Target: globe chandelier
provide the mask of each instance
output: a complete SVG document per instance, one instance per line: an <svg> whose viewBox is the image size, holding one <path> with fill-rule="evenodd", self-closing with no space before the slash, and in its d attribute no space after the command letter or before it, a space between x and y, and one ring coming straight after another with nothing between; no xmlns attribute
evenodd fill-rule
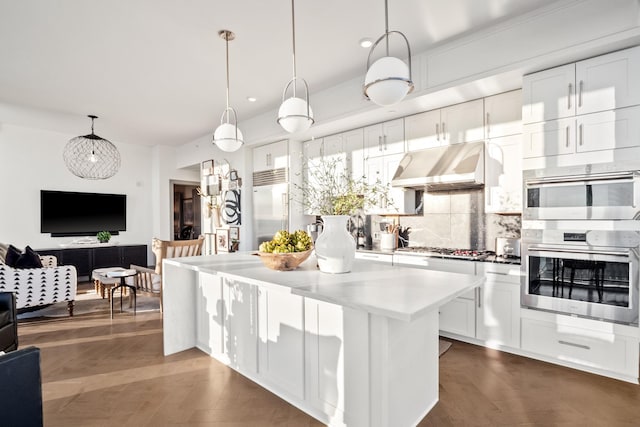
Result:
<svg viewBox="0 0 640 427"><path fill-rule="evenodd" d="M226 48L226 107L221 117L221 123L215 130L213 138L213 143L225 152L232 152L238 150L244 143L242 134L237 125L237 114L235 110L229 106L229 41L234 40L235 35L232 31L226 30L219 30L218 35L225 40Z"/></svg>
<svg viewBox="0 0 640 427"><path fill-rule="evenodd" d="M98 118L96 115L87 115L91 120L91 133L87 135L74 137L67 143L64 149L63 154L64 161L68 169L75 175L84 179L106 179L112 177L118 172L121 162L120 154L114 144L94 133L94 120Z"/></svg>
<svg viewBox="0 0 640 427"><path fill-rule="evenodd" d="M309 99L309 91L307 82L302 78L298 78L296 74L295 27L295 17L294 0L291 3L292 20L293 72L293 77L284 88L282 99L283 101L279 109L277 121L284 130L290 133L295 133L307 130L314 122L313 113L310 106ZM304 99L297 97L297 83L301 83L304 90ZM286 98L289 88L292 88L292 97Z"/></svg>
<svg viewBox="0 0 640 427"><path fill-rule="evenodd" d="M385 33L377 39L370 49L367 61L367 69L363 91L366 98L381 106L388 106L396 104L403 100L415 87L412 81L411 64L411 52L409 43L405 35L398 31L389 31L388 26L388 2L385 0ZM406 64L402 59L389 55L389 40L391 35L395 35L399 36L404 40L407 50L407 60ZM377 46L384 40L386 55L371 64L371 57Z"/></svg>

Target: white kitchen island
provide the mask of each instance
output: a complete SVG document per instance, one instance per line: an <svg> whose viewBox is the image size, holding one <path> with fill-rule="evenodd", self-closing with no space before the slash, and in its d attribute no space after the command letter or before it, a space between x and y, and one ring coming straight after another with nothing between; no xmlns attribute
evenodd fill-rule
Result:
<svg viewBox="0 0 640 427"><path fill-rule="evenodd" d="M319 272L313 256L294 271L280 272L267 269L256 256L246 253L232 253L218 255L168 259L163 261L164 343L165 355L197 347L326 424L340 426L411 426L417 424L438 401L438 307L482 283L485 277L416 269L357 260L351 273L333 275Z"/></svg>

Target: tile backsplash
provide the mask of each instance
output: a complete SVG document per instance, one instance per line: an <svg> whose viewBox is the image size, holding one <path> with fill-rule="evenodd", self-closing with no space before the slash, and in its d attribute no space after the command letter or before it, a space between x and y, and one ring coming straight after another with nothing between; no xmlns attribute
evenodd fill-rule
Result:
<svg viewBox="0 0 640 427"><path fill-rule="evenodd" d="M371 224L370 230L379 230L378 223L394 220L402 226L411 228L409 235L409 246L423 246L487 250L495 250L495 237L520 237L521 219L520 215L508 215L488 214L484 213L484 190L465 190L431 193L424 193L423 214L418 216L382 217L373 216L366 222ZM372 233L373 248L375 248L377 241Z"/></svg>

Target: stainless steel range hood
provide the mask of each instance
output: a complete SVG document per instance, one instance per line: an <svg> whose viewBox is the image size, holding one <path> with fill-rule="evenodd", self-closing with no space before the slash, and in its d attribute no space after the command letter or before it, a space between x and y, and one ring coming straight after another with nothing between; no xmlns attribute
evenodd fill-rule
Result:
<svg viewBox="0 0 640 427"><path fill-rule="evenodd" d="M392 180L392 186L410 188L423 188L429 191L441 191L472 188L481 188L484 184L484 141L456 144L417 151L407 153L401 160Z"/></svg>

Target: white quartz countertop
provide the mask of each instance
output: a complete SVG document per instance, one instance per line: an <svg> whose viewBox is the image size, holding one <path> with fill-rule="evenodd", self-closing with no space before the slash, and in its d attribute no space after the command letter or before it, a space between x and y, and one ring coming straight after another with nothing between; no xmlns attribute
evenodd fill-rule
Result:
<svg viewBox="0 0 640 427"><path fill-rule="evenodd" d="M395 266L356 259L351 273L331 274L320 272L316 267L316 257L312 255L294 271L275 271L264 266L259 257L248 253L236 253L166 259L162 261L167 265L182 267L200 272L219 275L232 279L264 286L274 285L288 288L291 293L365 311L374 314L405 321L411 321L425 313L434 309L484 282L484 276L479 276L426 270L402 266Z"/></svg>

